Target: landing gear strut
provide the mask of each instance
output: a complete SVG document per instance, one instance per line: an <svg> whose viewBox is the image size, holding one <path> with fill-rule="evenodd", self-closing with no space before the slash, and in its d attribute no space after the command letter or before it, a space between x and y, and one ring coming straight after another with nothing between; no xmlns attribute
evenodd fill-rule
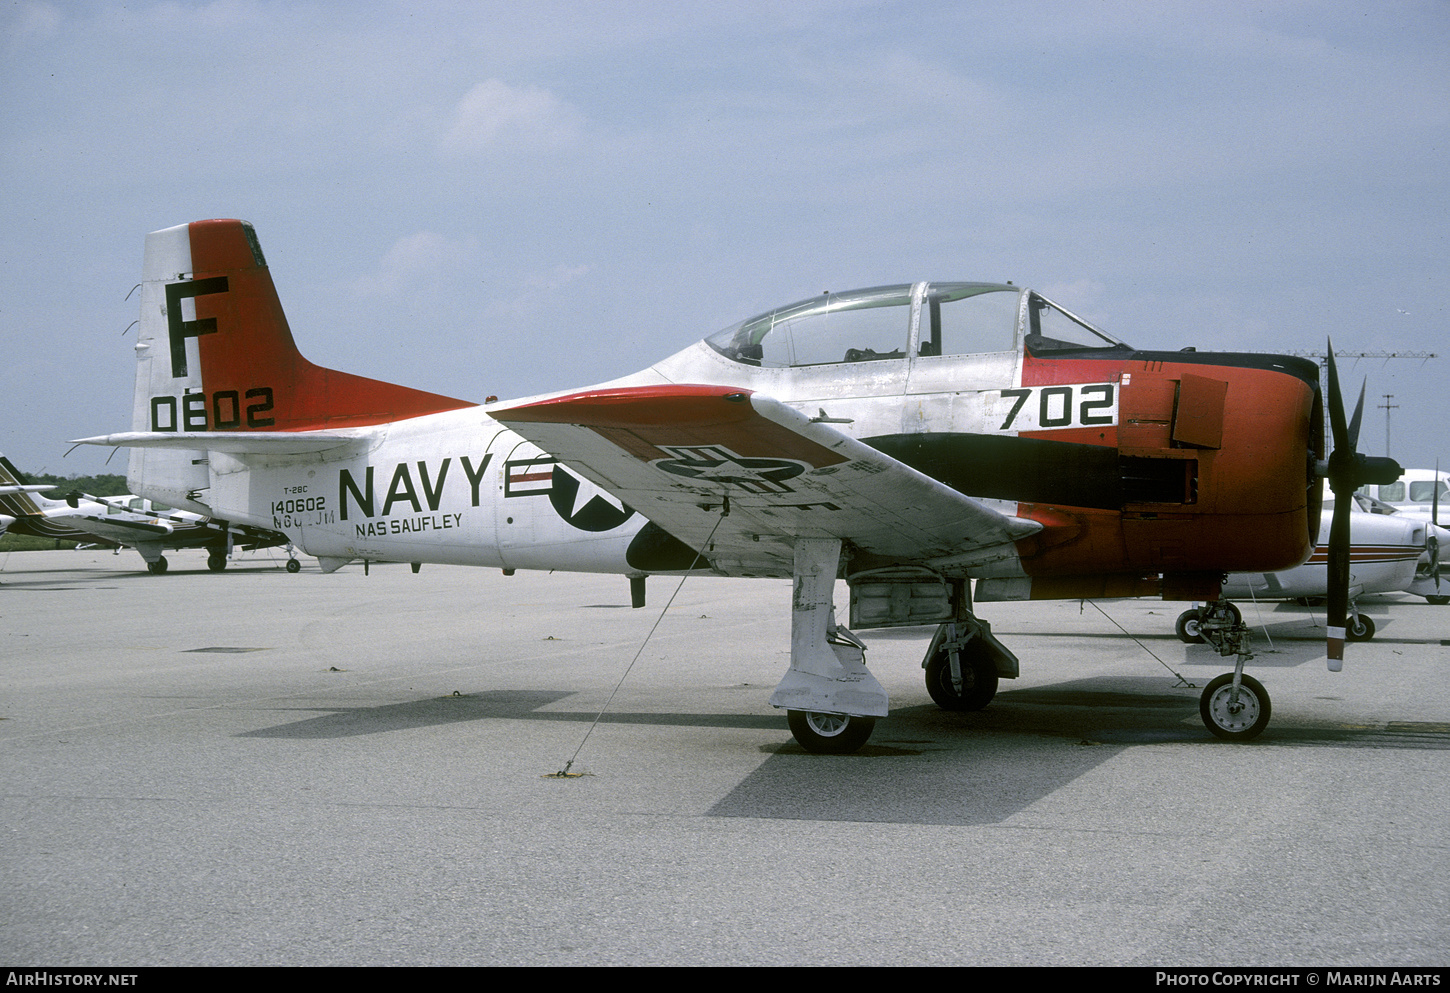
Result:
<svg viewBox="0 0 1450 993"><path fill-rule="evenodd" d="M926 687L934 702L944 710L962 712L981 710L989 704L997 692L999 679L996 661L980 631L971 631L971 625L954 622L943 625L933 643L925 668Z"/></svg>
<svg viewBox="0 0 1450 993"><path fill-rule="evenodd" d="M1253 657L1249 649L1249 631L1236 607L1220 599L1198 611L1189 611L1180 618L1180 627L1184 626L1184 618L1192 614L1198 614L1198 634L1216 648L1221 656L1237 655L1234 672L1219 675L1210 681L1200 697L1200 716L1211 733L1222 740L1242 742L1256 738L1267 726L1271 713L1270 699L1261 682L1243 673L1244 663Z"/></svg>
<svg viewBox="0 0 1450 993"><path fill-rule="evenodd" d="M791 665L770 699L771 706L787 710L788 723L798 743L808 751L821 754L843 754L855 751L868 739L877 717L885 717L888 711L887 693L864 666L864 646L850 631L834 622L834 588L840 560L841 542L837 539L798 538L794 551Z"/></svg>
<svg viewBox="0 0 1450 993"><path fill-rule="evenodd" d="M1242 625L1242 614L1236 605L1226 600L1217 600L1200 607L1190 608L1178 617L1175 628L1178 639L1187 644L1200 644L1210 640L1205 634L1205 628L1228 630Z"/></svg>

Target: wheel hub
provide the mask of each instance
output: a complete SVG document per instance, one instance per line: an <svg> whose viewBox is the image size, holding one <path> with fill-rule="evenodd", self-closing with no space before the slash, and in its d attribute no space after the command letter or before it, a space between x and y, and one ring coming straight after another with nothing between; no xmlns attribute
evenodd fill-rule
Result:
<svg viewBox="0 0 1450 993"><path fill-rule="evenodd" d="M809 712L806 718L812 729L818 734L824 737L833 737L842 733L849 723L849 718L843 715L818 712Z"/></svg>
<svg viewBox="0 0 1450 993"><path fill-rule="evenodd" d="M1225 686L1216 693L1210 704L1210 709L1216 723L1228 730L1240 731L1253 725L1258 716L1258 705L1254 695L1246 688L1240 686L1237 703L1233 703L1233 690L1231 686Z"/></svg>

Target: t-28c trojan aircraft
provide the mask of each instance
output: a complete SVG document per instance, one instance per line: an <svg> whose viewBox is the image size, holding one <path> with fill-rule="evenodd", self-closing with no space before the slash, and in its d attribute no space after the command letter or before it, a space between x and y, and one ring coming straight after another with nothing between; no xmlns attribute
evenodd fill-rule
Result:
<svg viewBox="0 0 1450 993"><path fill-rule="evenodd" d="M624 379L556 395L482 405L317 367L298 354L253 228L238 220L207 220L154 232L146 238L133 430L84 441L132 448L128 477L136 492L181 508L280 531L329 570L355 559L625 573L640 594L645 575L701 570L729 576L793 577L791 665L770 700L811 752L854 752L888 710L887 694L864 665L864 645L835 617L834 583L847 579L851 628L937 625L923 662L930 695L948 710L980 709L1019 662L976 615L970 579L978 601L1155 595L1182 600L1216 600L1224 573L1285 570L1307 559L1318 531L1323 476L1347 491L1400 470L1352 452L1360 413L1347 428L1331 376L1335 456L1324 462L1317 368L1303 358L1134 349L1032 291L1006 284L922 282L823 295L748 319ZM1205 722L1218 737L1248 739L1263 730L1271 706L1261 684L1244 674L1243 626L1216 635L1222 654L1239 654L1236 669L1212 681L1200 701ZM1342 646L1345 605L1329 608L1332 658Z"/></svg>

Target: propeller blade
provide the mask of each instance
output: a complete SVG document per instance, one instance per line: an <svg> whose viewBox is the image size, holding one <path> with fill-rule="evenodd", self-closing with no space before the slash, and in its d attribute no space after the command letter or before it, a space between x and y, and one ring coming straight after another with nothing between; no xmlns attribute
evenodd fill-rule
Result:
<svg viewBox="0 0 1450 993"><path fill-rule="evenodd" d="M1354 492L1367 483L1383 484L1395 481L1402 473L1401 466L1391 458L1369 458L1355 451L1359 436L1367 384L1363 384L1352 418L1346 425L1341 389L1331 341L1326 358L1329 396L1326 400L1334 447L1327 461L1327 479L1336 499L1329 536L1327 579L1327 654L1329 671L1342 670L1350 575L1351 532L1350 517Z"/></svg>
<svg viewBox="0 0 1450 993"><path fill-rule="evenodd" d="M1432 523L1438 527L1438 514L1439 494L1441 486L1439 471L1439 463L1437 458L1435 466L1435 482L1432 491Z"/></svg>
<svg viewBox="0 0 1450 993"><path fill-rule="evenodd" d="M1361 391L1348 429L1348 436L1347 445L1352 450L1357 447L1365 397L1367 381L1362 383Z"/></svg>
<svg viewBox="0 0 1450 993"><path fill-rule="evenodd" d="M1350 500L1346 497L1336 499L1330 531L1327 567L1327 654L1329 671L1336 672L1342 669L1346 619L1348 611L1348 591L1350 576Z"/></svg>
<svg viewBox="0 0 1450 993"><path fill-rule="evenodd" d="M1326 400L1331 428L1331 436L1334 450L1350 448L1347 438L1347 432L1344 415L1343 401L1331 339L1329 340L1327 358L1328 396Z"/></svg>

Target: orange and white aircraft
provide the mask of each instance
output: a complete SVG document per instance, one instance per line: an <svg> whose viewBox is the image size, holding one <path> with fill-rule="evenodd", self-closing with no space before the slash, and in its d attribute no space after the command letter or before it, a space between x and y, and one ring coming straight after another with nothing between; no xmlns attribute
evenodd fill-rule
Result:
<svg viewBox="0 0 1450 993"><path fill-rule="evenodd" d="M208 220L157 231L147 237L132 431L83 441L132 448L128 479L137 492L182 508L278 530L330 569L355 559L624 573L639 583L649 574L708 570L721 575L793 577L791 665L771 698L804 748L824 753L856 750L888 709L887 695L864 665L864 644L835 618L835 581L847 579L852 628L937 624L923 663L932 697L951 710L982 707L1019 662L975 612L970 579L980 600L1161 595L1170 599L1214 600L1225 572L1283 570L1307 559L1318 530L1322 479L1351 488L1389 476L1391 465L1352 452L1359 423L1332 409L1337 451L1323 462L1317 367L1295 357L1133 349L1035 292L1008 284L919 282L816 297L748 319L622 380L544 397L482 405L317 367L298 354L254 230L241 220ZM1270 714L1264 687L1243 673L1244 642L1227 637L1218 647L1240 661L1205 690L1200 709L1215 735L1243 739L1260 733Z"/></svg>

